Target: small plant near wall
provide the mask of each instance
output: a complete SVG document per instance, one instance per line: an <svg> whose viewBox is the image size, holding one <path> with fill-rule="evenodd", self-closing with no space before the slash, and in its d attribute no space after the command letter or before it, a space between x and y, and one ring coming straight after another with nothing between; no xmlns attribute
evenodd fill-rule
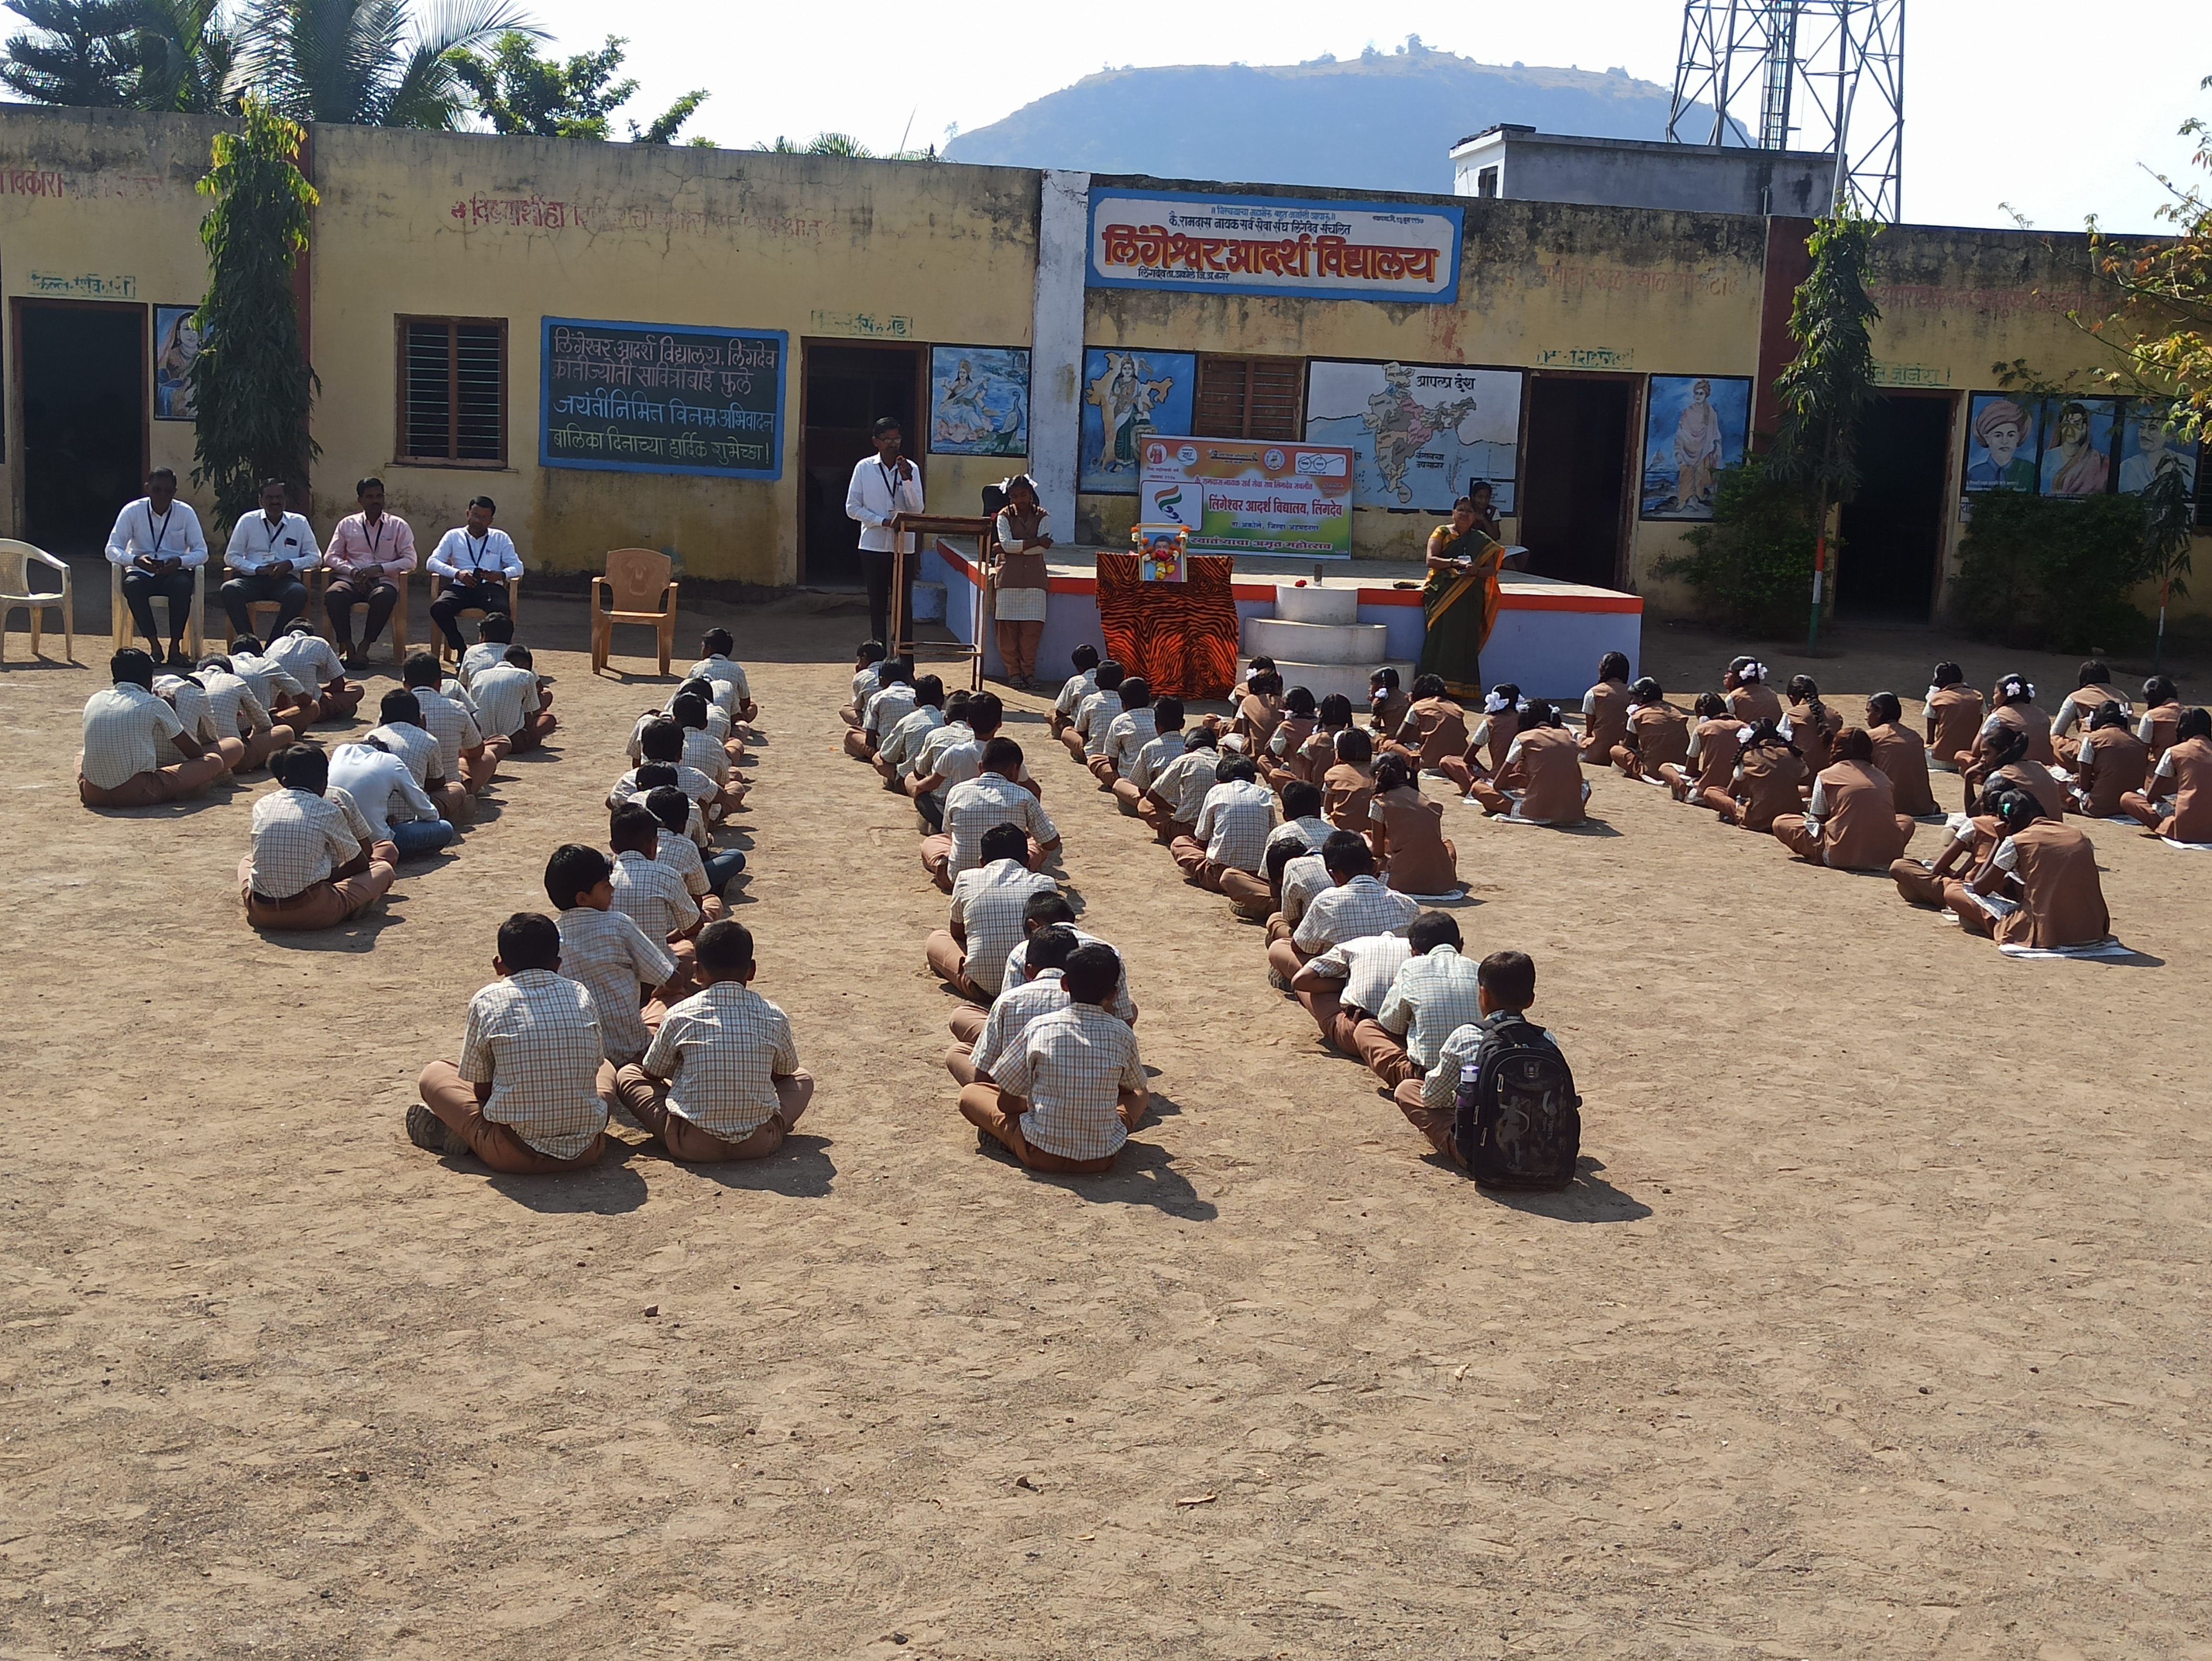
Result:
<svg viewBox="0 0 2212 1661"><path fill-rule="evenodd" d="M2075 499L2051 498L2012 490L1995 490L1974 497L1972 523L1960 547L1959 574L1952 593L1952 620L1972 635L2010 647L2070 653L2136 651L2151 644L2152 623L2132 601L2132 590L2154 575L2147 512L2141 496L2100 496Z"/></svg>
<svg viewBox="0 0 2212 1661"><path fill-rule="evenodd" d="M1716 480L1712 519L1684 533L1691 551L1656 561L1654 575L1684 580L1698 599L1701 613L1739 633L1765 638L1781 638L1802 623L1804 604L1814 569L1813 504L1802 487L1778 479L1765 459L1754 456L1741 466L1723 470Z"/></svg>
<svg viewBox="0 0 2212 1661"><path fill-rule="evenodd" d="M257 99L246 100L238 131L216 134L211 144L211 166L197 187L213 204L200 228L210 260L210 284L195 320L204 343L190 371L196 434L195 482L213 488L220 526L227 527L255 508L260 481L281 478L294 487L295 502L304 502L311 462L320 451L310 435L309 416L319 383L306 358L293 292L294 265L308 246L310 212L319 198L295 164L305 131Z"/></svg>

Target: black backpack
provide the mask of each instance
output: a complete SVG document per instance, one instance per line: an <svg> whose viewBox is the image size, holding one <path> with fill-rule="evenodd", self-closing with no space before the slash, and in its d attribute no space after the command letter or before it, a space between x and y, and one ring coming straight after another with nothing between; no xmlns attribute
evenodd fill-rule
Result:
<svg viewBox="0 0 2212 1661"><path fill-rule="evenodd" d="M1474 1179L1485 1185L1516 1189L1561 1189L1575 1177L1579 1148L1581 1103L1567 1062L1546 1031L1516 1014L1507 1014L1486 1024L1486 1033L1472 1061L1463 1068L1455 1098L1455 1141Z"/></svg>

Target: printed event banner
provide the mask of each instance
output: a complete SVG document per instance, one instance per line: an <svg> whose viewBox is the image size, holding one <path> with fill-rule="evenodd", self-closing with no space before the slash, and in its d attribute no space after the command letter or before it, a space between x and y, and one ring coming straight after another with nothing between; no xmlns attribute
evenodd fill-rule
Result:
<svg viewBox="0 0 2212 1661"><path fill-rule="evenodd" d="M550 467L710 476L771 482L781 478L787 334L783 332L653 325L546 317L542 319L540 465Z"/></svg>
<svg viewBox="0 0 2212 1661"><path fill-rule="evenodd" d="M1138 519L1146 526L1188 526L1191 552L1266 553L1349 559L1352 551L1352 452L1345 447L1225 439L1153 437L1145 442Z"/></svg>
<svg viewBox="0 0 2212 1661"><path fill-rule="evenodd" d="M1448 304L1457 297L1463 210L1455 207L1096 189L1090 202L1089 285Z"/></svg>

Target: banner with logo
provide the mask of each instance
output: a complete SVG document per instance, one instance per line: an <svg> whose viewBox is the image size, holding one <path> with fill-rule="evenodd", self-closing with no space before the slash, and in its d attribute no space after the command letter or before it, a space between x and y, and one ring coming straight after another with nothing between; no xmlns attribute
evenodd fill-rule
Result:
<svg viewBox="0 0 2212 1661"><path fill-rule="evenodd" d="M1345 447L1283 442L1154 436L1144 441L1139 517L1143 524L1188 526L1191 552L1261 553L1348 559L1351 556L1353 452Z"/></svg>
<svg viewBox="0 0 2212 1661"><path fill-rule="evenodd" d="M1463 209L1449 206L1099 189L1091 195L1088 286L1159 289L1419 303L1452 303L1457 297Z"/></svg>

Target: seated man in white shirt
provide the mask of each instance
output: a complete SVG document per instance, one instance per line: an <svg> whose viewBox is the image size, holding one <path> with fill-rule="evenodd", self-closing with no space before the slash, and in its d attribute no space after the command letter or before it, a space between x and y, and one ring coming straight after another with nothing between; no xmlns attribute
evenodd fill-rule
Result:
<svg viewBox="0 0 2212 1661"><path fill-rule="evenodd" d="M272 600L279 604L278 630L305 612L308 593L300 574L319 565L323 556L307 519L285 508L289 488L283 480L271 479L260 486L261 512L241 517L235 526L227 550L225 564L237 575L222 584L218 595L235 636L249 635L252 629L249 607L252 602Z"/></svg>
<svg viewBox="0 0 2212 1661"><path fill-rule="evenodd" d="M262 796L253 806L251 849L239 867L240 890L248 921L257 929L313 930L330 928L363 914L380 900L395 879L398 851L390 842L375 840L365 819L345 793L329 790L329 757L317 745L296 743L278 752L270 764L282 788Z"/></svg>
<svg viewBox="0 0 2212 1661"><path fill-rule="evenodd" d="M373 733L359 741L339 745L331 755L328 770L329 785L344 791L366 820L375 842L392 843L401 860L429 855L450 845L456 833L452 824L441 817L438 806L418 784L401 757L388 748L384 739Z"/></svg>
<svg viewBox="0 0 2212 1661"><path fill-rule="evenodd" d="M447 531L428 558L426 568L430 574L446 579L446 586L430 606L430 615L452 651L459 654L465 649L457 628L457 619L463 611L508 612L507 579L520 576L525 568L508 533L492 526L496 506L488 496L477 496L468 503L465 525Z"/></svg>
<svg viewBox="0 0 2212 1661"><path fill-rule="evenodd" d="M167 661L172 667L189 666L185 643L194 593L196 570L206 563L209 549L193 508L176 499L176 474L162 466L147 475L148 496L126 505L119 514L105 549L110 563L122 569L121 588L137 628L158 657L161 645L153 621L152 599L166 599L171 636Z"/></svg>

